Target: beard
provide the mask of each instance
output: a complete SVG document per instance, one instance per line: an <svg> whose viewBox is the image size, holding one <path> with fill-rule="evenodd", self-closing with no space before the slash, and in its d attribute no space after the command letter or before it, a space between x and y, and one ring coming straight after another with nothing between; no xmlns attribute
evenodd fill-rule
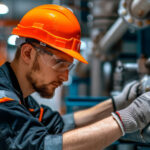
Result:
<svg viewBox="0 0 150 150"><path fill-rule="evenodd" d="M37 81L34 77L34 73L36 72L36 73L40 72L40 68L37 57L36 57L33 64L32 69L31 71L26 74L26 77L33 89L37 92L38 92L41 97L46 98L52 98L54 95L54 91L55 93L56 86L54 86L52 85L56 83L55 81L54 81L47 84L45 84L39 85L38 82L38 78ZM59 82L58 83L60 85L63 83Z"/></svg>
<svg viewBox="0 0 150 150"><path fill-rule="evenodd" d="M32 87L36 92L38 92L41 97L46 98L51 98L55 95L54 94L56 88L50 85L52 84L52 83L40 85L38 85L38 82L33 78L32 73L32 72L28 74L26 75L28 76L26 76Z"/></svg>

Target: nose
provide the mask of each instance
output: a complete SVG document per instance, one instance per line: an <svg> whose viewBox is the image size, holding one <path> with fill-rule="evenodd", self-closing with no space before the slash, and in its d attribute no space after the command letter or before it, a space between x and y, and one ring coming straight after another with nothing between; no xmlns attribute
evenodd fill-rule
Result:
<svg viewBox="0 0 150 150"><path fill-rule="evenodd" d="M69 71L67 70L65 71L64 72L60 74L59 78L64 82L64 81L68 81L68 79Z"/></svg>

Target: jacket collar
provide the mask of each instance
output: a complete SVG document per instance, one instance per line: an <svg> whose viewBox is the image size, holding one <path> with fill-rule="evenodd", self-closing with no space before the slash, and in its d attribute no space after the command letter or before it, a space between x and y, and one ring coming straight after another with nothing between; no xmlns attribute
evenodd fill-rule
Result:
<svg viewBox="0 0 150 150"><path fill-rule="evenodd" d="M6 62L1 68L3 71L7 79L7 84L9 82L8 86L10 86L8 88L12 90L17 94L21 101L23 101L23 94L20 87L19 83L13 70L11 67L9 62Z"/></svg>

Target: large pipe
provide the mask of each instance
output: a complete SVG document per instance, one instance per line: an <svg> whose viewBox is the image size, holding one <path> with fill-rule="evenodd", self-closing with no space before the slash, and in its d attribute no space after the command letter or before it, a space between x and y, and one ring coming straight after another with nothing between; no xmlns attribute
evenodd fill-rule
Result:
<svg viewBox="0 0 150 150"><path fill-rule="evenodd" d="M137 17L142 18L146 16L150 11L150 0L134 0L131 5L131 9L132 15L136 16Z"/></svg>
<svg viewBox="0 0 150 150"><path fill-rule="evenodd" d="M127 23L125 23L123 19L121 17L117 19L117 20L112 26L109 30L100 41L99 45L101 50L105 51L109 49L115 42L119 40L126 31L128 27Z"/></svg>
<svg viewBox="0 0 150 150"><path fill-rule="evenodd" d="M122 18L121 16L120 18L118 18L116 22L112 26L104 36L99 42L99 46L101 51L106 51L114 44L120 39L127 29L128 25ZM137 16L138 14L138 17L140 13L141 17L143 17L150 11L150 0L133 0L133 2L131 4L131 11L133 14L133 15ZM143 10L143 6L144 7L144 11L145 12L141 13ZM131 20L130 18L129 16L129 20Z"/></svg>

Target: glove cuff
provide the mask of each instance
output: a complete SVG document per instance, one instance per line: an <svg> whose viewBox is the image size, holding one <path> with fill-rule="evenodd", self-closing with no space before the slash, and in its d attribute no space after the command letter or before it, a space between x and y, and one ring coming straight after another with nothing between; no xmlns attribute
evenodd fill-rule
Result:
<svg viewBox="0 0 150 150"><path fill-rule="evenodd" d="M117 122L120 127L120 128L124 137L125 133L125 132L123 123L121 119L118 115L116 111L116 113L113 112L111 113L113 117Z"/></svg>
<svg viewBox="0 0 150 150"><path fill-rule="evenodd" d="M118 109L116 109L115 101L113 96L111 96L109 97L113 100L112 101L114 112Z"/></svg>

